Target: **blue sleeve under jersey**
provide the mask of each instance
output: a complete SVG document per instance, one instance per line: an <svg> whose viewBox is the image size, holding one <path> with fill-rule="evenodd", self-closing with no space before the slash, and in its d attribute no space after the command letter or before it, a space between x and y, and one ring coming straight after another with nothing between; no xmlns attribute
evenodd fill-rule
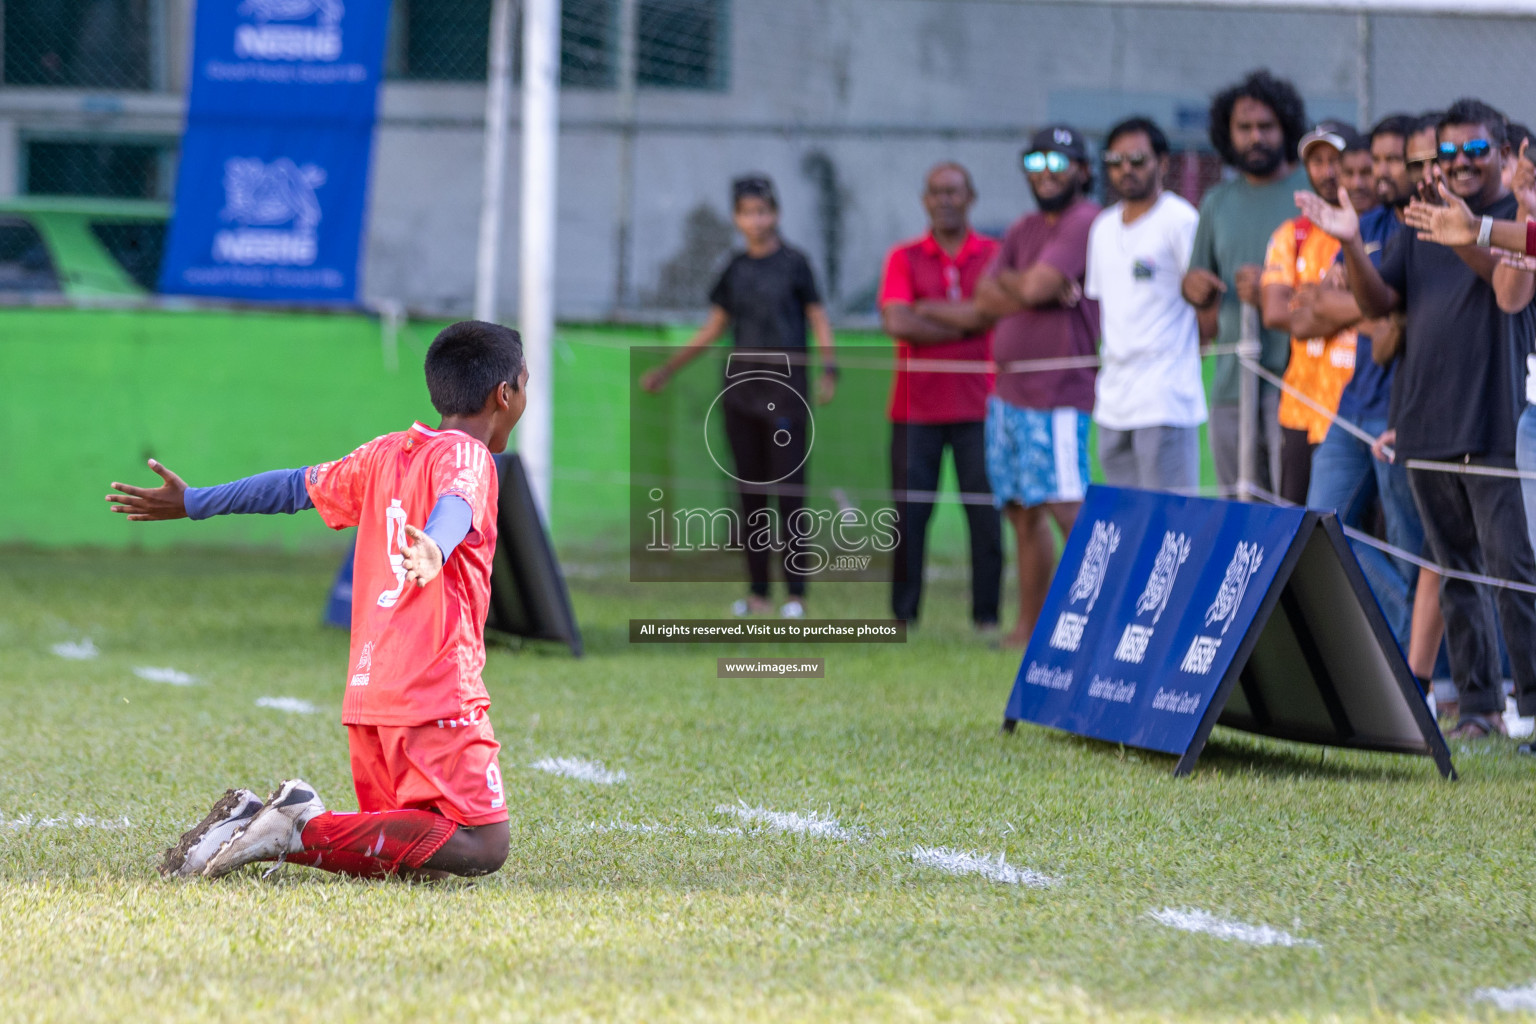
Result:
<svg viewBox="0 0 1536 1024"><path fill-rule="evenodd" d="M445 564L453 550L469 533L473 524L473 512L469 504L461 497L449 494L440 498L434 507L423 530L440 547Z"/></svg>
<svg viewBox="0 0 1536 1024"><path fill-rule="evenodd" d="M184 504L190 519L199 520L225 514L292 514L314 507L305 485L305 468L287 470L274 470L220 485L198 488L189 487L184 494Z"/></svg>
<svg viewBox="0 0 1536 1024"><path fill-rule="evenodd" d="M227 514L292 514L314 507L305 485L306 468L290 470L275 470L216 486L186 489L183 500L189 517L196 521ZM468 503L458 495L445 495L436 503L423 530L441 548L444 563L473 527L473 512Z"/></svg>

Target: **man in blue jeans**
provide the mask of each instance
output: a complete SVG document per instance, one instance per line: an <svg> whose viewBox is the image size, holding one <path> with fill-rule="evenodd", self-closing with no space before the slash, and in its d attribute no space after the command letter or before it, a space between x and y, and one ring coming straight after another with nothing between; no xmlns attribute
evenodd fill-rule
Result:
<svg viewBox="0 0 1536 1024"><path fill-rule="evenodd" d="M1343 524L1362 529L1376 499L1380 501L1389 545L1417 554L1423 546L1423 529L1409 489L1406 469L1397 463L1374 458L1369 444L1334 424L1314 453L1307 503L1311 507L1336 509ZM1371 333L1392 329L1386 321L1363 322L1358 306L1348 290L1323 288L1298 291L1291 320L1299 336L1306 337L1359 325L1354 374L1341 395L1336 416L1374 438L1386 433L1395 361L1382 366L1373 358ZM1379 205L1360 216L1360 233L1373 264L1379 266L1382 250L1402 226L1402 211L1414 193L1405 162L1405 146L1415 120L1407 115L1392 115L1379 122L1370 133L1370 147ZM1358 542L1354 547L1358 560L1400 644L1407 648L1416 567Z"/></svg>

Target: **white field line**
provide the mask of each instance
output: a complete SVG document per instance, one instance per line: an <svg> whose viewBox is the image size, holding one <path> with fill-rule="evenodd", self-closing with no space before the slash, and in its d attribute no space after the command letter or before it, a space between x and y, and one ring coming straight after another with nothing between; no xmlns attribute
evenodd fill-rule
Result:
<svg viewBox="0 0 1536 1024"><path fill-rule="evenodd" d="M1492 1002L1499 1009L1505 1011L1536 1010L1536 983L1521 988L1507 989L1479 989L1473 995L1474 1000Z"/></svg>
<svg viewBox="0 0 1536 1024"><path fill-rule="evenodd" d="M317 712L318 708L310 702L301 699L290 697L265 697L258 697L254 704L258 706L298 714L312 714Z"/></svg>
<svg viewBox="0 0 1536 1024"><path fill-rule="evenodd" d="M1265 925L1252 925L1221 918L1201 910L1167 908L1149 913L1151 918L1166 926L1185 931L1209 934L1221 939L1263 946L1305 947L1320 948L1319 943L1309 939L1299 938Z"/></svg>
<svg viewBox="0 0 1536 1024"><path fill-rule="evenodd" d="M859 834L840 825L836 819L829 816L824 817L813 811L808 816L792 812L781 812L759 807L749 807L742 803L737 805L718 805L715 809L716 813L731 814L750 825L760 825L778 832L787 832L843 841L861 838Z"/></svg>
<svg viewBox="0 0 1536 1024"><path fill-rule="evenodd" d="M591 783L608 785L627 781L627 774L622 770L610 771L600 762L565 757L557 758L547 757L532 763L529 767L541 771Z"/></svg>
<svg viewBox="0 0 1536 1024"><path fill-rule="evenodd" d="M635 823L616 820L604 823L593 822L588 824L584 830L595 833L621 833L655 835L673 835L692 836L696 835L735 836L745 835L745 830L737 827L702 826L698 827Z"/></svg>
<svg viewBox="0 0 1536 1024"><path fill-rule="evenodd" d="M170 684L178 686L190 686L198 682L197 678L173 668L163 667L137 667L132 670L137 677L150 681Z"/></svg>
<svg viewBox="0 0 1536 1024"><path fill-rule="evenodd" d="M131 827L130 821L125 817L117 819L102 819L84 815L45 817L28 814L8 818L0 812L0 828L8 828L14 830L29 828L80 828L125 829Z"/></svg>
<svg viewBox="0 0 1536 1024"><path fill-rule="evenodd" d="M1058 883L1059 879L1029 869L1007 864L1003 854L999 854L996 860L973 853L940 847L927 847L918 846L910 853L915 863L958 875L977 874L996 882L1038 888L1049 887Z"/></svg>
<svg viewBox="0 0 1536 1024"><path fill-rule="evenodd" d="M60 657L71 660L90 660L98 657L99 651L90 638L77 642L63 642L53 645L51 649L54 654Z"/></svg>

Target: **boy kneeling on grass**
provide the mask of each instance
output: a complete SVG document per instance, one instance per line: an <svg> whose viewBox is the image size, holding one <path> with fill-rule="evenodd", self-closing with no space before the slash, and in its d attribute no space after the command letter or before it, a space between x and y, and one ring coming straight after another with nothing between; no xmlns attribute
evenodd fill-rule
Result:
<svg viewBox="0 0 1536 1024"><path fill-rule="evenodd" d="M466 320L442 330L426 353L425 374L432 403L443 419L435 431L416 421L408 430L378 437L338 461L300 469L273 471L215 487L192 488L154 459L148 465L164 482L153 490L114 482L107 502L134 522L246 513L293 513L314 507L333 530L357 526L349 671L343 706L359 813L330 813L307 782L286 779L263 803L251 790L231 790L162 857L162 875L220 877L250 863L277 859L359 877L481 875L498 870L509 850L508 816L482 672L499 484L490 454L502 452L526 405L527 372L517 331L489 323Z"/></svg>

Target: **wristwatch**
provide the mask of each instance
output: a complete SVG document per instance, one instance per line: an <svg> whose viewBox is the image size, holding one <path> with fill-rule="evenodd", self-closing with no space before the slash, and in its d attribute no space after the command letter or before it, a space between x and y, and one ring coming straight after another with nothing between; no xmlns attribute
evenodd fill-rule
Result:
<svg viewBox="0 0 1536 1024"><path fill-rule="evenodd" d="M1491 242L1491 235L1494 222L1494 218L1485 214L1481 219L1480 227L1476 239L1476 244L1481 247L1489 247Z"/></svg>

